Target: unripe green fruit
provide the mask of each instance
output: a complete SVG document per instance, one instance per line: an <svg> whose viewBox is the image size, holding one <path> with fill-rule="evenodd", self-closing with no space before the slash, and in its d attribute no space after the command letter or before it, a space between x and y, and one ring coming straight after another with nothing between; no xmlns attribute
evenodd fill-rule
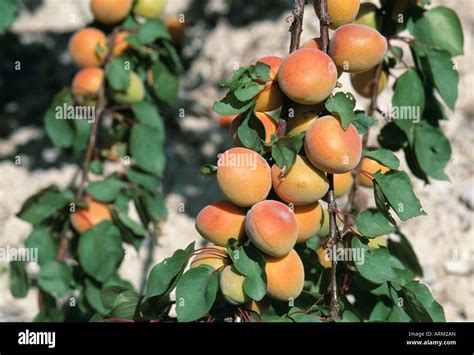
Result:
<svg viewBox="0 0 474 355"><path fill-rule="evenodd" d="M135 72L131 71L129 75L129 84L128 88L124 91L114 91L113 95L113 99L118 103L125 104L131 104L143 100L145 96L145 89L140 77Z"/></svg>
<svg viewBox="0 0 474 355"><path fill-rule="evenodd" d="M232 266L228 266L221 272L220 283L220 289L225 301L233 305L240 305L246 303L251 299L245 294L243 285L245 278L245 276L241 274Z"/></svg>
<svg viewBox="0 0 474 355"><path fill-rule="evenodd" d="M362 3L360 6L359 13L354 21L355 23L368 26L374 29L378 29L380 24L380 18L378 13L378 9L376 5L372 3Z"/></svg>
<svg viewBox="0 0 474 355"><path fill-rule="evenodd" d="M138 0L134 7L133 12L137 15L142 16L146 18L156 18L160 16L163 12L166 5L166 0Z"/></svg>

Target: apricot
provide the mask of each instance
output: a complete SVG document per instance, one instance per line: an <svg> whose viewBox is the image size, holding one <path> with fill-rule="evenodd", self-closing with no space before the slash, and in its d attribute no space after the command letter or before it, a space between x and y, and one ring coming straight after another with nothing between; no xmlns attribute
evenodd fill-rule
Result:
<svg viewBox="0 0 474 355"><path fill-rule="evenodd" d="M217 270L229 264L229 261L227 257L226 247L214 246L208 246L201 252L194 257L191 263L190 267L193 268L197 267L201 265L208 265L212 267Z"/></svg>
<svg viewBox="0 0 474 355"><path fill-rule="evenodd" d="M360 165L361 170L372 175L380 170L382 174L383 174L390 170L389 168L370 158L364 156ZM369 187L373 187L373 178L368 176L363 173L359 173L359 181L362 186Z"/></svg>
<svg viewBox="0 0 474 355"><path fill-rule="evenodd" d="M295 104L293 108L294 109L293 116L288 118L287 123L286 134L289 136L293 136L298 134L302 132L306 132L307 129L312 123L315 120L319 117L319 113L324 109L321 105L307 105Z"/></svg>
<svg viewBox="0 0 474 355"><path fill-rule="evenodd" d="M325 174L312 166L306 158L298 155L292 168L282 177L282 169L275 164L272 167L272 182L274 190L281 199L288 203L292 203L296 205L304 205L316 202L326 194L329 188L329 184Z"/></svg>
<svg viewBox="0 0 474 355"><path fill-rule="evenodd" d="M130 71L129 76L129 84L127 89L123 91L113 91L113 98L117 103L126 104L131 104L143 100L145 96L145 89L141 79L135 71Z"/></svg>
<svg viewBox="0 0 474 355"><path fill-rule="evenodd" d="M329 27L334 30L341 26L345 24L351 23L356 17L359 11L360 0L327 0L328 12L330 19L330 23ZM320 16L319 11L317 11L318 18Z"/></svg>
<svg viewBox="0 0 474 355"><path fill-rule="evenodd" d="M374 238L370 238L368 243L368 247L371 249L376 249L380 247L380 246L387 247L388 241L386 236L382 235Z"/></svg>
<svg viewBox="0 0 474 355"><path fill-rule="evenodd" d="M345 195L350 191L354 181L351 171L346 173L340 174L334 174L333 176L334 190L334 194L336 198L337 198L341 197Z"/></svg>
<svg viewBox="0 0 474 355"><path fill-rule="evenodd" d="M97 95L99 92L104 82L104 72L101 68L93 67L88 67L83 69L82 69L74 76L71 87L73 93L78 96L87 95Z"/></svg>
<svg viewBox="0 0 474 355"><path fill-rule="evenodd" d="M224 128L229 127L234 120L234 119L240 115L236 114L235 115L231 115L223 116L222 115L218 116L218 121L220 126Z"/></svg>
<svg viewBox="0 0 474 355"><path fill-rule="evenodd" d="M329 234L330 229L329 222L329 212L327 208L323 208L323 219L322 217L323 222L321 227L319 231L317 233L318 236L324 238L328 236ZM336 219L336 226L340 229L343 225L343 221L341 221L337 216Z"/></svg>
<svg viewBox="0 0 474 355"><path fill-rule="evenodd" d="M114 57L118 57L122 55L126 50L130 48L130 46L126 39L130 32L126 31L121 31L115 36L112 49L112 53Z"/></svg>
<svg viewBox="0 0 474 355"><path fill-rule="evenodd" d="M338 174L347 172L353 170L358 164L361 158L362 148L362 143L358 132L354 125L350 124L346 130L343 129L338 118L328 115L315 120L307 130L304 143L306 155L311 163L317 168L328 173Z"/></svg>
<svg viewBox="0 0 474 355"><path fill-rule="evenodd" d="M265 112L272 111L276 109L282 105L283 99L283 94L278 85L277 79L278 77L278 72L282 61L280 57L272 56L267 56L259 59L255 62L260 62L266 64L270 67L269 80L265 83L260 83L265 85L265 89L255 96L256 104L255 110L258 112Z"/></svg>
<svg viewBox="0 0 474 355"><path fill-rule="evenodd" d="M310 204L303 206L294 206L294 212L295 216L298 223L298 235L296 243L302 243L306 241L315 236L322 226L324 218L323 210L320 204L318 202Z"/></svg>
<svg viewBox="0 0 474 355"><path fill-rule="evenodd" d="M108 52L106 35L103 32L95 28L87 27L74 33L71 38L68 45L69 52L74 63L80 67L89 67L87 66L97 67L102 64ZM98 52L97 48L101 48Z"/></svg>
<svg viewBox="0 0 474 355"><path fill-rule="evenodd" d="M287 206L279 201L271 200L266 200L257 203L248 211L245 220L245 230L248 237L259 250L269 255L277 257L286 255L291 251L296 242L298 234L298 224L294 212Z"/></svg>
<svg viewBox="0 0 474 355"><path fill-rule="evenodd" d="M265 256L266 263L265 270L267 278L267 295L276 300L286 302L293 300L300 295L303 289L304 281L304 266L298 254L292 249L287 255L280 257Z"/></svg>
<svg viewBox="0 0 474 355"><path fill-rule="evenodd" d="M248 310L252 311L260 315L263 313L267 312L271 305L268 299L266 298L265 298L260 301L250 300L250 301L246 303L244 307Z"/></svg>
<svg viewBox="0 0 474 355"><path fill-rule="evenodd" d="M267 143L270 143L272 135L276 134L278 126L274 119L270 116L263 112L255 112L255 116L262 125L263 129L262 131L262 127L255 124L255 121L251 121L250 126L256 130L261 138ZM233 143L236 146L243 146L238 136L238 129L243 119L239 118L232 120L230 127L230 132Z"/></svg>
<svg viewBox="0 0 474 355"><path fill-rule="evenodd" d="M83 200L87 202L88 207L82 208L77 208L77 210L70 215L70 220L73 227L77 232L81 234L85 232L85 231L106 220L111 221L112 217L109 209L107 205L101 202L93 200L92 198L88 196Z"/></svg>
<svg viewBox="0 0 474 355"><path fill-rule="evenodd" d="M316 49L321 50L321 42L320 37L315 37L308 40L301 45L300 44L300 48L312 48Z"/></svg>
<svg viewBox="0 0 474 355"><path fill-rule="evenodd" d="M233 305L240 305L245 303L249 301L249 297L245 293L243 284L245 280L245 276L241 274L236 270L234 266L228 265L222 272L220 276L220 287L221 293L226 302Z"/></svg>
<svg viewBox="0 0 474 355"><path fill-rule="evenodd" d="M320 103L328 97L335 87L337 80L337 69L335 64L329 56L320 50L312 48L302 48L292 53L282 61L278 74L278 82L283 92L292 100L298 103L310 105Z"/></svg>
<svg viewBox="0 0 474 355"><path fill-rule="evenodd" d="M377 7L375 4L367 2L360 4L360 8L356 18L354 22L358 24L365 25L374 29L378 29L380 21Z"/></svg>
<svg viewBox="0 0 474 355"><path fill-rule="evenodd" d="M137 0L137 1L132 11L137 15L147 18L156 18L160 16L163 12L166 5L166 0Z"/></svg>
<svg viewBox="0 0 474 355"><path fill-rule="evenodd" d="M344 71L353 73L358 72L364 72L373 68L383 60L387 47L387 41L385 37L381 35L378 31L370 27L358 24L348 24L342 26L336 30L330 42L329 49L329 54L337 66L342 68Z"/></svg>
<svg viewBox="0 0 474 355"><path fill-rule="evenodd" d="M218 246L225 247L229 239L234 238L239 240L243 239L245 234L244 223L246 212L244 208L235 205L229 201L220 201L207 206L200 211L196 218L195 227L202 237L212 243Z"/></svg>
<svg viewBox="0 0 474 355"><path fill-rule="evenodd" d="M246 207L250 206L266 198L271 188L271 170L265 159L259 154L249 149L239 147L232 148L224 152L220 157L218 161L217 176L217 181L220 188L223 193L230 201L239 206Z"/></svg>
<svg viewBox="0 0 474 355"><path fill-rule="evenodd" d="M132 7L133 0L91 0L91 10L93 14L96 21L103 23L108 25L113 24L120 22L127 17Z"/></svg>
<svg viewBox="0 0 474 355"><path fill-rule="evenodd" d="M326 251L323 246L321 246L316 249L316 255L317 253L319 263L325 268L331 268L332 264L332 263L327 252Z"/></svg>
<svg viewBox="0 0 474 355"><path fill-rule="evenodd" d="M352 73L350 77L351 79L351 83L355 91L360 95L366 98L372 98L372 87L373 79L376 74L376 67L368 71L360 73ZM387 84L388 78L386 71L382 70L379 77L377 84L377 95L381 93Z"/></svg>

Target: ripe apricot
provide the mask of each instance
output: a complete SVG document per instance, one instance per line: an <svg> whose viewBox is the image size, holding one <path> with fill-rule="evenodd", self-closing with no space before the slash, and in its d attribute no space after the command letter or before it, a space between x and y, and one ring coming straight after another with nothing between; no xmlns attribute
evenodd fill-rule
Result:
<svg viewBox="0 0 474 355"><path fill-rule="evenodd" d="M219 246L225 247L229 239L234 238L239 240L243 239L245 234L244 223L246 212L244 208L235 205L229 201L220 201L209 205L202 209L196 217L195 227L204 239Z"/></svg>
<svg viewBox="0 0 474 355"><path fill-rule="evenodd" d="M364 72L374 68L377 64L381 62L385 54L387 47L387 39L377 31L370 27L358 24L348 24L342 26L336 30L330 42L329 49L329 54L337 66L342 68L344 71L353 73L358 72Z"/></svg>
<svg viewBox="0 0 474 355"><path fill-rule="evenodd" d="M263 313L268 312L266 311L270 308L270 304L269 299L265 298L260 301L250 300L250 301L246 303L244 307L248 310L252 311L260 315Z"/></svg>
<svg viewBox="0 0 474 355"><path fill-rule="evenodd" d="M137 0L133 10L136 15L142 16L146 18L156 18L160 16L163 12L166 5L166 0Z"/></svg>
<svg viewBox="0 0 474 355"><path fill-rule="evenodd" d="M303 206L294 206L294 212L295 216L298 223L298 235L296 243L302 243L306 241L315 236L322 226L324 218L323 210L320 204L318 202L310 204Z"/></svg>
<svg viewBox="0 0 474 355"><path fill-rule="evenodd" d="M329 188L329 184L325 174L312 166L306 157L297 155L294 165L291 168L283 177L282 174L282 169L275 164L272 167L272 182L274 190L281 199L288 203L292 203L296 205L304 205L316 202L326 194Z"/></svg>
<svg viewBox="0 0 474 355"><path fill-rule="evenodd" d="M372 69L361 73L352 73L350 77L351 79L351 83L355 91L360 95L366 98L372 98L372 91L373 79L376 74L376 68ZM377 84L377 95L381 93L387 84L388 78L386 71L382 70L379 77Z"/></svg>
<svg viewBox="0 0 474 355"><path fill-rule="evenodd" d="M131 104L143 100L145 96L145 89L141 79L138 74L133 71L130 71L129 76L129 84L127 89L123 91L113 91L113 98L117 103L126 104Z"/></svg>
<svg viewBox="0 0 474 355"><path fill-rule="evenodd" d="M333 61L328 55L321 51L313 48L302 48L292 53L282 61L278 74L278 82L282 90L289 98L298 103L303 104L315 104L323 102L330 94L335 87L337 80L337 68Z"/></svg>
<svg viewBox="0 0 474 355"><path fill-rule="evenodd" d="M249 297L245 293L243 284L245 279L245 276L241 274L236 270L234 266L228 265L222 272L220 276L220 287L221 293L226 302L233 305L240 305L245 303L249 301Z"/></svg>
<svg viewBox="0 0 474 355"><path fill-rule="evenodd" d="M334 30L341 26L345 24L351 23L356 17L359 11L360 0L343 0L345 1L337 0L327 0L328 14L330 18L330 23L329 27ZM317 13L318 17L320 16L319 11Z"/></svg>
<svg viewBox="0 0 474 355"><path fill-rule="evenodd" d="M87 203L89 207L83 208L78 208L75 212L71 213L70 218L71 223L73 227L77 232L81 234L85 232L85 231L106 220L111 221L112 217L109 209L106 204L94 200L89 196L84 199Z"/></svg>
<svg viewBox="0 0 474 355"><path fill-rule="evenodd" d="M120 31L116 36L113 43L112 52L114 57L118 57L122 55L126 50L130 48L130 46L126 40L127 36L129 35L129 31Z"/></svg>
<svg viewBox="0 0 474 355"><path fill-rule="evenodd" d="M300 48L312 48L316 49L321 50L321 42L320 37L315 37L308 40L301 45Z"/></svg>
<svg viewBox="0 0 474 355"><path fill-rule="evenodd" d="M378 9L376 5L372 3L365 2L360 5L360 8L356 18L354 21L355 23L368 26L374 29L378 29L380 21L378 11Z"/></svg>
<svg viewBox="0 0 474 355"><path fill-rule="evenodd" d="M325 268L331 268L332 264L332 263L327 252L326 251L323 246L321 246L316 249L316 255L317 253L319 263Z"/></svg>
<svg viewBox="0 0 474 355"><path fill-rule="evenodd" d="M99 92L104 82L104 72L101 68L93 67L88 67L83 69L82 69L74 76L71 87L73 93L80 96L85 95L97 95Z"/></svg>
<svg viewBox="0 0 474 355"><path fill-rule="evenodd" d="M97 67L101 65L106 56L108 51L107 44L107 40L105 34L101 31L95 28L87 27L74 33L71 38L68 45L69 52L74 63L80 67L86 67L90 66ZM98 52L97 48L101 49Z"/></svg>
<svg viewBox="0 0 474 355"><path fill-rule="evenodd" d="M212 267L216 270L225 266L229 264L229 261L227 257L226 247L214 246L208 246L201 252L194 257L191 263L190 267L193 268L197 267L201 265L208 265Z"/></svg>
<svg viewBox="0 0 474 355"><path fill-rule="evenodd" d="M358 132L354 125L350 124L346 131L343 129L338 118L328 115L315 120L307 130L304 143L305 151L310 162L317 168L328 173L338 174L347 172L353 170L358 164L360 160L362 151L362 143Z"/></svg>
<svg viewBox="0 0 474 355"><path fill-rule="evenodd" d="M334 190L334 194L336 198L342 197L343 196L347 194L351 189L354 180L351 172L347 172L347 173L338 174L334 174L333 176Z"/></svg>
<svg viewBox="0 0 474 355"><path fill-rule="evenodd" d="M91 10L93 14L96 21L103 23L108 25L117 23L121 21L126 18L130 11L132 7L132 0L91 0Z"/></svg>
<svg viewBox="0 0 474 355"><path fill-rule="evenodd" d="M360 167L361 170L372 175L378 171L380 170L383 174L390 170L389 168L385 166L374 160L367 157L363 157L362 160ZM362 186L369 187L373 187L373 178L367 176L363 173L359 173L359 181Z"/></svg>
<svg viewBox="0 0 474 355"><path fill-rule="evenodd" d="M276 134L278 126L274 119L265 113L263 112L255 112L255 116L261 124L261 126L254 121L250 121L250 127L254 128L258 133L261 138L268 144L271 140L272 135ZM242 122L242 118L238 118L231 121L230 132L233 143L236 146L243 146L238 136L238 129Z"/></svg>
<svg viewBox="0 0 474 355"><path fill-rule="evenodd" d="M298 234L298 224L295 216L292 210L287 206L280 202L272 200L266 200L257 203L249 210L245 219L245 230L247 235L256 247L266 254L277 257L288 254L295 244Z"/></svg>
<svg viewBox="0 0 474 355"><path fill-rule="evenodd" d="M317 233L318 236L324 238L328 236L329 234L330 229L329 222L329 213L327 208L323 208L323 221L322 225L320 229ZM339 228L343 226L343 222L338 218L336 216L336 226Z"/></svg>
<svg viewBox="0 0 474 355"><path fill-rule="evenodd" d="M265 270L267 278L267 295L276 300L286 302L293 300L300 295L303 289L304 281L304 266L298 254L292 249L287 255L280 257L265 256L266 263Z"/></svg>
<svg viewBox="0 0 474 355"><path fill-rule="evenodd" d="M265 159L259 154L249 149L239 147L232 148L224 152L220 157L218 161L217 178L218 185L225 196L236 205L246 207L250 206L266 198L271 188L271 170Z"/></svg>
<svg viewBox="0 0 474 355"><path fill-rule="evenodd" d="M277 81L279 68L281 64L281 58L276 56L267 56L259 59L255 62L260 62L266 64L270 67L269 80L265 83L260 83L265 85L265 89L255 96L256 104L255 110L258 112L265 112L272 111L276 109L282 105L283 99L283 94L280 89Z"/></svg>
<svg viewBox="0 0 474 355"><path fill-rule="evenodd" d="M218 116L218 121L220 126L224 128L229 127L235 118L239 116L240 115L236 114L234 115L222 116Z"/></svg>
<svg viewBox="0 0 474 355"><path fill-rule="evenodd" d="M295 104L293 108L294 110L293 115L288 117L286 134L289 136L293 136L306 131L307 129L312 123L315 120L319 117L319 113L324 109L321 104L315 105L307 105Z"/></svg>

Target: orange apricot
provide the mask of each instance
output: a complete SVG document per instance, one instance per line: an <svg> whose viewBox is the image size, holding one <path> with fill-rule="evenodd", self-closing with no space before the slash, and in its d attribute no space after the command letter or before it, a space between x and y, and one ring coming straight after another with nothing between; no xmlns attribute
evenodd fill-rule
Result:
<svg viewBox="0 0 474 355"><path fill-rule="evenodd" d="M368 176L367 176L366 172L371 175L375 173L380 170L382 174L383 174L390 170L389 168L370 158L364 156L360 165L360 169L366 173L360 173L359 174L359 181L362 186L369 187L373 187L373 178Z"/></svg>
<svg viewBox="0 0 474 355"><path fill-rule="evenodd" d="M356 17L359 11L360 0L327 0L328 14L330 18L330 23L329 27L334 30L341 26L345 24L351 23ZM319 11L316 12L319 18Z"/></svg>
<svg viewBox="0 0 474 355"><path fill-rule="evenodd" d="M125 19L130 12L133 2L132 0L91 0L91 10L93 14L96 21L103 23L108 25L117 23Z"/></svg>
<svg viewBox="0 0 474 355"><path fill-rule="evenodd" d="M325 268L331 268L332 264L332 263L327 252L326 251L323 246L321 246L316 249L316 255L317 253L319 263Z"/></svg>
<svg viewBox="0 0 474 355"><path fill-rule="evenodd" d="M234 119L240 115L236 114L234 115L229 115L225 116L219 115L218 118L219 125L224 128L229 127L234 120Z"/></svg>
<svg viewBox="0 0 474 355"><path fill-rule="evenodd" d="M88 67L82 69L74 76L71 87L72 92L76 95L82 96L83 95L97 95L99 92L104 82L104 72L101 68L93 67Z"/></svg>
<svg viewBox="0 0 474 355"><path fill-rule="evenodd" d="M70 214L70 220L73 227L77 232L82 234L87 230L93 227L106 220L110 221L112 220L112 216L109 209L107 205L101 202L94 200L89 196L84 199L87 203L89 207L79 208L74 212Z"/></svg>
<svg viewBox="0 0 474 355"><path fill-rule="evenodd" d="M321 50L321 42L320 37L315 37L308 40L301 45L300 48L312 48L316 49Z"/></svg>
<svg viewBox="0 0 474 355"><path fill-rule="evenodd" d="M295 104L293 108L294 110L292 115L289 115L287 122L286 134L289 136L293 136L298 134L302 132L306 132L307 129L312 123L315 120L319 117L319 113L325 108L321 104L315 105L307 105Z"/></svg>
<svg viewBox="0 0 474 355"><path fill-rule="evenodd" d="M351 83L355 91L360 95L366 98L371 98L372 96L374 77L376 74L376 68L360 73L352 73L350 77L351 79ZM382 70L379 77L376 90L378 95L382 92L386 85L388 80L388 76L385 70Z"/></svg>
<svg viewBox="0 0 474 355"><path fill-rule="evenodd" d="M258 112L265 112L272 111L276 109L282 105L283 99L283 94L280 89L277 81L278 75L278 71L282 61L280 57L272 56L267 56L259 59L255 62L260 62L266 64L270 66L269 79L266 83L260 83L265 85L265 89L256 95L255 99L256 101L256 105L255 110Z"/></svg>
<svg viewBox="0 0 474 355"><path fill-rule="evenodd" d="M129 43L125 40L130 33L127 31L120 31L116 36L113 43L112 52L114 57L118 57L122 55L126 50L130 48L130 47Z"/></svg>
<svg viewBox="0 0 474 355"><path fill-rule="evenodd" d="M298 254L292 249L287 255L280 257L265 256L266 263L265 270L267 278L267 295L276 300L286 302L292 301L300 295L303 289L304 283L304 266Z"/></svg>
<svg viewBox="0 0 474 355"><path fill-rule="evenodd" d="M101 31L95 28L88 27L75 32L72 36L68 44L69 52L74 63L80 67L86 67L90 66L97 67L101 65L106 56L108 51L107 44L107 40L105 34ZM98 47L101 50L97 50Z"/></svg>
<svg viewBox="0 0 474 355"><path fill-rule="evenodd" d="M303 206L294 206L294 213L298 223L298 235L296 243L302 243L306 241L315 236L322 226L324 218L323 210L320 204L318 202L310 204Z"/></svg>
<svg viewBox="0 0 474 355"><path fill-rule="evenodd" d="M351 189L354 180L351 172L347 172L347 173L338 174L334 174L333 176L334 188L334 194L336 198L342 197L343 196L347 194Z"/></svg>

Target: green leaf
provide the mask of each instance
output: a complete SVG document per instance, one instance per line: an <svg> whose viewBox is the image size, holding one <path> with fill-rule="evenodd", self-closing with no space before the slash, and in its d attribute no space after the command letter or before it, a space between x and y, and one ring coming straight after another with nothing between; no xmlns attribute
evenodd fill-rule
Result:
<svg viewBox="0 0 474 355"><path fill-rule="evenodd" d="M425 105L425 97L423 85L417 73L414 69L409 69L397 79L394 86L394 94L392 98L392 112L390 113L396 125L402 129L406 134L411 143L413 136L412 130L413 124L419 122Z"/></svg>
<svg viewBox="0 0 474 355"><path fill-rule="evenodd" d="M116 214L119 220L130 232L136 236L143 237L145 237L147 233L147 229L142 225L141 225L134 221L125 213L121 211L116 211Z"/></svg>
<svg viewBox="0 0 474 355"><path fill-rule="evenodd" d="M325 103L326 109L334 115L340 118L342 127L346 130L354 119L354 110L356 102L354 96L350 93L337 92L334 96L329 97Z"/></svg>
<svg viewBox="0 0 474 355"><path fill-rule="evenodd" d="M416 275L422 277L423 275L423 271L416 254L414 250L406 236L399 232L397 233L400 239L401 240L397 242L391 239L388 240L388 248L391 254L396 257L410 270Z"/></svg>
<svg viewBox="0 0 474 355"><path fill-rule="evenodd" d="M278 166L282 169L283 173L291 169L301 148L303 144L304 132L294 136L288 137L284 137L280 138L274 146L271 153L273 158Z"/></svg>
<svg viewBox="0 0 474 355"><path fill-rule="evenodd" d="M105 202L113 202L117 197L120 192L124 187L124 183L119 180L112 178L103 180L89 183L86 188L86 192L91 195L94 199Z"/></svg>
<svg viewBox="0 0 474 355"><path fill-rule="evenodd" d="M102 314L106 311L101 301L100 293L100 288L89 279L85 279L85 296L88 303L98 312Z"/></svg>
<svg viewBox="0 0 474 355"><path fill-rule="evenodd" d="M179 84L178 79L175 74L171 72L165 64L158 60L153 67L153 77L154 81L153 85L156 96L160 99L169 104L173 104L177 98L179 88Z"/></svg>
<svg viewBox="0 0 474 355"><path fill-rule="evenodd" d="M27 274L26 267L26 262L22 261L10 261L10 291L12 295L16 298L22 298L26 296L28 292L30 285L30 281Z"/></svg>
<svg viewBox="0 0 474 355"><path fill-rule="evenodd" d="M210 164L205 164L200 167L200 174L204 176L208 176L215 175L217 172L217 166Z"/></svg>
<svg viewBox="0 0 474 355"><path fill-rule="evenodd" d="M91 121L80 119L74 119L73 122L75 131L73 145L73 154L78 155L86 149L88 143L90 132L92 126Z"/></svg>
<svg viewBox="0 0 474 355"><path fill-rule="evenodd" d="M345 310L343 313L342 318L341 320L337 320L337 322L347 323L349 322L351 323L356 322L360 322L360 319L352 312L348 310Z"/></svg>
<svg viewBox="0 0 474 355"><path fill-rule="evenodd" d="M158 112L158 111L154 105L146 101L139 101L141 102L134 103L131 107L136 119L141 123L145 124L152 127L159 128L162 132L160 140L164 140L164 132L163 119Z"/></svg>
<svg viewBox="0 0 474 355"><path fill-rule="evenodd" d="M428 287L416 281L413 281L401 287L402 291L401 294L405 302L403 306L404 309L413 320L423 322L446 322L444 311L440 304L434 299L429 290Z"/></svg>
<svg viewBox="0 0 474 355"><path fill-rule="evenodd" d="M216 113L224 116L238 114L247 111L254 104L254 100L250 100L242 102L243 101L238 100L233 92L229 92L224 98L219 101L214 102L212 109Z"/></svg>
<svg viewBox="0 0 474 355"><path fill-rule="evenodd" d="M239 86L234 92L235 95L237 99L244 102L252 99L266 87L264 85L260 85L254 82L247 82L249 83L244 83Z"/></svg>
<svg viewBox="0 0 474 355"><path fill-rule="evenodd" d="M70 284L72 280L72 267L69 265L55 261L50 261L41 266L37 281L40 288L46 292L62 297L69 293L70 289Z"/></svg>
<svg viewBox="0 0 474 355"><path fill-rule="evenodd" d="M391 224L386 218L383 213L375 209L366 209L357 215L356 222L357 227L360 233L366 237L372 238L388 234L396 231L396 227Z"/></svg>
<svg viewBox="0 0 474 355"><path fill-rule="evenodd" d="M98 281L104 281L112 275L122 260L124 253L121 243L120 230L109 221L104 221L86 231L80 236L78 248L79 256L79 261L85 272Z"/></svg>
<svg viewBox="0 0 474 355"><path fill-rule="evenodd" d="M241 121L237 131L238 137L243 146L258 152L262 150L262 145L260 136L258 132L254 127L254 122L259 120L253 116L253 110L249 110L246 114L239 118ZM258 125L261 122L257 122Z"/></svg>
<svg viewBox="0 0 474 355"><path fill-rule="evenodd" d="M389 304L388 306L383 300L380 300L371 311L369 318L370 321L386 321L392 309Z"/></svg>
<svg viewBox="0 0 474 355"><path fill-rule="evenodd" d="M449 141L440 128L432 126L425 122L423 122L415 128L415 133L414 148L416 157L420 167L428 175L439 180L449 180L449 177L445 174L444 170L451 157L451 147Z"/></svg>
<svg viewBox="0 0 474 355"><path fill-rule="evenodd" d="M72 146L74 141L74 130L68 119L57 118L56 113L54 107L47 110L44 118L45 122L45 129L54 146L61 148L68 148Z"/></svg>
<svg viewBox="0 0 474 355"><path fill-rule="evenodd" d="M291 311L288 313L288 317L295 322L300 323L320 323L321 319L315 314L305 312L307 311L296 309L296 311Z"/></svg>
<svg viewBox="0 0 474 355"><path fill-rule="evenodd" d="M17 215L20 218L30 223L35 226L60 211L74 197L66 193L61 193L54 187L46 189L31 197L24 203L21 210Z"/></svg>
<svg viewBox="0 0 474 355"><path fill-rule="evenodd" d="M268 81L270 78L269 74L271 69L269 65L266 64L261 62L257 62L255 65L255 71L253 77L254 79L264 83Z"/></svg>
<svg viewBox="0 0 474 355"><path fill-rule="evenodd" d="M374 150L370 150L364 149L363 156L370 158L389 168L393 170L397 170L399 168L400 162L398 158L394 153L389 150L380 148Z"/></svg>
<svg viewBox="0 0 474 355"><path fill-rule="evenodd" d="M140 298L136 292L127 287L115 285L113 286L108 286L101 290L100 294L101 300L107 316L112 317L128 319L134 319L139 303Z"/></svg>
<svg viewBox="0 0 474 355"><path fill-rule="evenodd" d="M427 45L437 47L446 50L452 56L463 55L463 50L464 38L461 23L455 12L451 9L442 6L438 6L427 11L416 21L411 31L417 39Z"/></svg>
<svg viewBox="0 0 474 355"><path fill-rule="evenodd" d="M127 70L127 66L123 58L117 58L110 61L106 67L106 78L108 83L114 90L123 91L127 89L129 85L129 80L130 82L129 76L130 70Z"/></svg>
<svg viewBox="0 0 474 355"><path fill-rule="evenodd" d="M202 318L209 312L216 298L218 289L219 273L215 269L208 265L201 265L201 266L191 269L184 274L177 284L176 293L176 310L178 321L183 322L190 322Z"/></svg>
<svg viewBox="0 0 474 355"><path fill-rule="evenodd" d="M92 160L89 167L91 172L97 175L102 175L103 173L103 163L99 160Z"/></svg>
<svg viewBox="0 0 474 355"><path fill-rule="evenodd" d="M138 40L143 44L150 44L154 42L158 39L162 39L171 40L170 35L165 25L162 20L158 19L150 19L145 22L139 29L138 34L137 32Z"/></svg>
<svg viewBox="0 0 474 355"><path fill-rule="evenodd" d="M17 15L19 2L18 0L4 0L0 2L0 34L4 33L6 29L12 25Z"/></svg>
<svg viewBox="0 0 474 355"><path fill-rule="evenodd" d="M134 125L131 132L130 143L130 152L135 161L138 166L147 172L161 176L165 167L165 156L163 146L163 141L158 138L164 134L160 129L139 123Z"/></svg>
<svg viewBox="0 0 474 355"><path fill-rule="evenodd" d="M159 179L155 176L145 173L133 168L129 168L127 171L127 175L129 180L134 183L143 187L149 191L152 192L156 191L160 185L160 183Z"/></svg>
<svg viewBox="0 0 474 355"><path fill-rule="evenodd" d="M141 199L150 219L154 221L158 221L167 218L167 210L164 197L160 194L151 194L144 190L141 193Z"/></svg>
<svg viewBox="0 0 474 355"><path fill-rule="evenodd" d="M37 249L38 251L38 264L42 265L49 261L54 261L57 253L58 247L48 228L41 226L34 229L28 237L25 243L26 248Z"/></svg>
<svg viewBox="0 0 474 355"><path fill-rule="evenodd" d="M354 119L352 123L356 128L358 132L362 135L366 133L371 127L375 126L378 122L378 120L372 117L365 114L365 112L361 111L355 111L354 115Z"/></svg>
<svg viewBox="0 0 474 355"><path fill-rule="evenodd" d="M379 143L381 147L389 149L393 151L396 151L407 145L407 137L405 133L393 122L389 122L382 128L377 138Z"/></svg>

